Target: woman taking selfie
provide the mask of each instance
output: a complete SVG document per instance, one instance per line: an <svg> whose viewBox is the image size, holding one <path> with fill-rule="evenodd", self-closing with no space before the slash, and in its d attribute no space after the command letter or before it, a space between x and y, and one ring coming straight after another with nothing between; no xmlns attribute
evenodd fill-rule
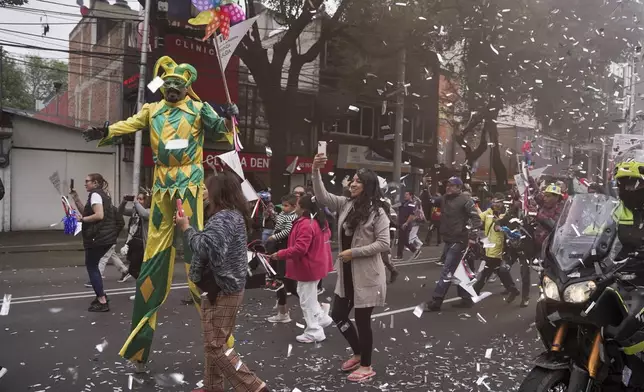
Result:
<svg viewBox="0 0 644 392"><path fill-rule="evenodd" d="M82 207L82 215L77 215L77 220L82 223L82 234L85 251L85 262L91 285L96 295L96 299L91 304L87 311L94 312L109 312L109 307L103 287L103 283L99 266L100 260L116 242L118 234L116 225L115 210L112 205L111 199L108 194L108 184L101 174L93 173L87 176L85 180L85 188L88 193L87 203L83 206L77 201L77 207Z"/></svg>
<svg viewBox="0 0 644 392"><path fill-rule="evenodd" d="M320 173L320 168L324 167L327 159L324 154L317 154L313 161L313 187L317 202L338 214L338 238L341 243L341 251L336 262L337 278L331 316L339 329L353 350L353 356L342 365L342 371L351 372L348 381L361 382L371 379L376 374L371 365L371 356L373 348L373 337L371 327L371 315L375 306L384 306L386 291L386 273L380 254L390 250L389 221L381 194L377 176L372 170L359 169L349 184L350 197L332 195L326 191ZM355 326L349 318L351 308L355 308Z"/></svg>
<svg viewBox="0 0 644 392"><path fill-rule="evenodd" d="M225 171L209 178L206 184L209 196L210 217L206 223L203 231L199 232L190 226L188 217L183 216L183 211L177 211L176 224L184 234L185 239L193 254L189 277L204 293L201 303L205 358L204 387L193 392L224 391L224 376L235 391L254 392L268 392L266 384L247 368L233 349L228 349L226 342L233 332L237 314L242 302L248 272L247 247L247 234L251 227L250 210L242 191L239 179L233 172Z"/></svg>

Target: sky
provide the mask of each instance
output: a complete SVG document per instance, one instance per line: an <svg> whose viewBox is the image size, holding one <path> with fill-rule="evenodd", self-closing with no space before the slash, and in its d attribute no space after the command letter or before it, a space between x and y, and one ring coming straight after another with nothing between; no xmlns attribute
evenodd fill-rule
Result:
<svg viewBox="0 0 644 392"><path fill-rule="evenodd" d="M21 7L7 8L0 8L0 46L7 42L31 45L56 49L66 50L68 46L69 34L81 18L80 9L75 0L30 0L27 4ZM5 50L12 56L18 58L30 54L35 54L45 58L53 58L67 61L68 53L52 51L28 49L4 46ZM128 0L128 5L133 9L139 10L140 6L137 0ZM43 22L48 22L50 29L46 37L42 37L43 27ZM89 7L89 0L85 0L85 5ZM26 23L24 24L11 24L13 23ZM110 0L111 4L115 1Z"/></svg>

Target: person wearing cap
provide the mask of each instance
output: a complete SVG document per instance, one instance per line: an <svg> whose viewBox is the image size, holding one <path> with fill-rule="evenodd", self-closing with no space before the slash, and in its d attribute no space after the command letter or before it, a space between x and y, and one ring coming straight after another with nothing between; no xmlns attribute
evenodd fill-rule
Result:
<svg viewBox="0 0 644 392"><path fill-rule="evenodd" d="M563 209L563 192L560 186L550 183L542 192L538 192L534 198L538 206L538 210L534 218L534 248L535 252L540 252L547 238L553 229ZM529 304L529 293L522 293L522 299L521 306L526 308ZM533 189L537 189L536 184L533 178L529 177L530 184Z"/></svg>
<svg viewBox="0 0 644 392"><path fill-rule="evenodd" d="M422 305L425 311L439 311L451 284L451 278L466 252L469 243L477 241L479 227L483 226L481 219L470 196L462 192L463 186L462 180L457 177L451 177L446 184L446 194L440 199L441 211L441 233L444 244L443 256L444 264L440 277L430 300ZM459 286L458 293L462 300L459 306L471 306L471 301L467 292Z"/></svg>
<svg viewBox="0 0 644 392"><path fill-rule="evenodd" d="M516 287L510 273L510 267L503 262L502 257L504 252L505 236L501 228L506 209L504 203L505 197L503 193L496 193L491 200L490 207L481 213L480 217L483 223L483 234L487 240L484 246L485 254L484 258L485 265L478 280L473 287L478 294L492 275L496 273L507 291L508 295L506 302L511 303L519 296L520 292Z"/></svg>

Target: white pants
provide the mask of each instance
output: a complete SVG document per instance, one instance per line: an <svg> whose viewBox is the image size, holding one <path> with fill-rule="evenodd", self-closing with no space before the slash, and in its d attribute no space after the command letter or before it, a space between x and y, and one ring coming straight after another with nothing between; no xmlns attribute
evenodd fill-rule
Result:
<svg viewBox="0 0 644 392"><path fill-rule="evenodd" d="M412 226L409 236L409 242L416 246L418 248L422 247L424 242L420 241L420 240L418 236L419 226L417 223L416 225Z"/></svg>
<svg viewBox="0 0 644 392"><path fill-rule="evenodd" d="M119 272L124 273L128 271L127 266L123 262L118 255L115 250L115 245L113 245L105 254L99 261L99 270L102 276L104 276L104 272L107 265L110 259L114 265L119 271Z"/></svg>
<svg viewBox="0 0 644 392"><path fill-rule="evenodd" d="M306 324L304 334L310 337L316 341L321 341L325 340L325 335L324 330L321 325L329 317L319 304L318 299L317 288L319 280L306 282L297 281L297 293L299 297L301 307Z"/></svg>

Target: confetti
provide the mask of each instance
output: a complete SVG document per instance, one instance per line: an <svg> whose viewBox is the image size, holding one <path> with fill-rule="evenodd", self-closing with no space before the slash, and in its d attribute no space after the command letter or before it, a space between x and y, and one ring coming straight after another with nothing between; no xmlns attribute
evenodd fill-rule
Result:
<svg viewBox="0 0 644 392"><path fill-rule="evenodd" d="M55 314L60 312L64 309L62 308L49 308L49 312Z"/></svg>
<svg viewBox="0 0 644 392"><path fill-rule="evenodd" d="M300 323L296 323L296 326L299 328L304 329L305 327L306 326Z"/></svg>
<svg viewBox="0 0 644 392"><path fill-rule="evenodd" d="M421 318L422 315L424 311L423 310L421 306L416 306L413 312L413 313L417 318Z"/></svg>
<svg viewBox="0 0 644 392"><path fill-rule="evenodd" d="M481 313L477 313L477 317L479 321L485 324L488 322L479 314Z"/></svg>
<svg viewBox="0 0 644 392"><path fill-rule="evenodd" d="M492 352L493 350L492 348L488 348L487 350L486 348L485 357L487 359L491 359Z"/></svg>
<svg viewBox="0 0 644 392"><path fill-rule="evenodd" d="M290 357L292 352L293 346L294 345L290 344L288 346L287 354L287 358Z"/></svg>
<svg viewBox="0 0 644 392"><path fill-rule="evenodd" d="M2 305L0 308L0 316L6 316L9 314L10 304L12 296L11 294L5 294L3 300Z"/></svg>
<svg viewBox="0 0 644 392"><path fill-rule="evenodd" d="M158 76L157 76L147 85L148 89L153 93L156 93L157 90L163 86L164 82L162 78Z"/></svg>
<svg viewBox="0 0 644 392"><path fill-rule="evenodd" d="M265 146L266 154L268 157L272 157L273 152L272 151L271 147L267 146Z"/></svg>
<svg viewBox="0 0 644 392"><path fill-rule="evenodd" d="M100 353L102 353L107 346L108 346L108 342L105 340L103 340L103 342L95 346L96 350Z"/></svg>

